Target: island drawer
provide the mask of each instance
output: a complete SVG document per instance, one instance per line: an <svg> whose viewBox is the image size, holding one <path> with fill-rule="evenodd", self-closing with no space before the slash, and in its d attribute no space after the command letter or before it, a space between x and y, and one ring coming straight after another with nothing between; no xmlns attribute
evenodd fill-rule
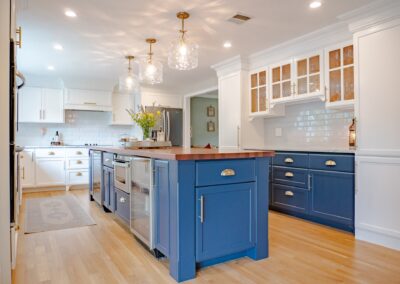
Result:
<svg viewBox="0 0 400 284"><path fill-rule="evenodd" d="M339 155L331 154L333 155L325 154L310 154L310 160L309 165L310 169L324 170L331 171L350 172L354 172L354 155Z"/></svg>
<svg viewBox="0 0 400 284"><path fill-rule="evenodd" d="M307 169L301 169L286 167L280 167L274 166L273 169L272 177L273 179L273 183L277 183L286 185L299 187L304 188L308 188L309 186L309 177L308 173L309 173Z"/></svg>
<svg viewBox="0 0 400 284"><path fill-rule="evenodd" d="M308 154L299 153L283 152L278 152L280 153L276 153L276 155L273 159L273 165L281 166L294 167L303 168L307 168L308 166L308 161L309 157Z"/></svg>
<svg viewBox="0 0 400 284"><path fill-rule="evenodd" d="M196 162L196 180L195 182L196 186L202 186L215 185L236 183L249 182L255 180L255 159L232 159L234 160L204 161L200 161Z"/></svg>
<svg viewBox="0 0 400 284"><path fill-rule="evenodd" d="M130 217L130 198L129 194L116 188L115 189L115 194L116 198L115 205L115 213L120 217L127 223L129 223Z"/></svg>
<svg viewBox="0 0 400 284"><path fill-rule="evenodd" d="M276 207L302 213L305 213L307 210L308 191L304 189L295 187L275 184L272 184L272 200L271 204Z"/></svg>
<svg viewBox="0 0 400 284"><path fill-rule="evenodd" d="M113 161L114 155L113 153L103 152L103 165L108 167L113 168L113 163L112 165Z"/></svg>

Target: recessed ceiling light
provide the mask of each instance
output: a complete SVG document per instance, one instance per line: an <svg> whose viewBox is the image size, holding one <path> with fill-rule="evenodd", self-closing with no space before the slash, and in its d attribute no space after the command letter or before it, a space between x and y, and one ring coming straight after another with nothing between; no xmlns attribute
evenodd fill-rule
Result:
<svg viewBox="0 0 400 284"><path fill-rule="evenodd" d="M54 66L53 65L49 65L48 67L47 65L47 69L51 71L55 70Z"/></svg>
<svg viewBox="0 0 400 284"><path fill-rule="evenodd" d="M72 10L69 9L65 11L65 15L68 17L69 17L73 18L77 16L77 14Z"/></svg>
<svg viewBox="0 0 400 284"><path fill-rule="evenodd" d="M64 50L63 49L63 46L61 44L55 43L53 46L54 49L60 51Z"/></svg>
<svg viewBox="0 0 400 284"><path fill-rule="evenodd" d="M321 7L322 4L321 1L314 1L310 3L309 7L313 9L315 9Z"/></svg>
<svg viewBox="0 0 400 284"><path fill-rule="evenodd" d="M223 44L224 48L228 48L232 47L232 43L229 41L227 41Z"/></svg>

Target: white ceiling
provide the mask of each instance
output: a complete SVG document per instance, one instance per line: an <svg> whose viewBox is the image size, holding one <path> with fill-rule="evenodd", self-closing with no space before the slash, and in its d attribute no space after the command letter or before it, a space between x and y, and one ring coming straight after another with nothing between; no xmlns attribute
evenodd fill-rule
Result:
<svg viewBox="0 0 400 284"><path fill-rule="evenodd" d="M159 41L154 48L155 55L164 63L164 83L155 87L173 93L193 92L202 87L209 87L217 83L215 72L209 66L239 54L246 55L256 52L336 22L338 15L367 4L372 0L324 0L321 8L312 11L308 6L310 0L185 0L65 0L61 1L49 0L18 0L18 24L23 27L23 47L19 52L19 69L27 75L29 81L29 74L53 78L57 77L62 79L67 87L77 88L112 89L121 73L126 70L125 54L132 54L139 57L145 55L148 47L144 39L148 37L156 37ZM177 71L169 69L167 65L167 50L171 41L177 37L180 24L175 15L180 10L185 10L191 13L191 17L186 23L189 37L200 45L199 68L189 71ZM239 25L226 21L238 11L252 17L247 23ZM75 18L67 18L63 12L68 8L72 9L79 15ZM52 47L54 43L61 43L65 49L61 52L55 51ZM228 39L233 43L232 49L224 49L221 44ZM55 67L54 71L47 70L48 64Z"/></svg>

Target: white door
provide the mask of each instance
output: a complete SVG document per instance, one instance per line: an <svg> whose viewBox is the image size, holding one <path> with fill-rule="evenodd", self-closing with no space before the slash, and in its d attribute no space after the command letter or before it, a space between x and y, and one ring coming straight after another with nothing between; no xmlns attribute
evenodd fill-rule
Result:
<svg viewBox="0 0 400 284"><path fill-rule="evenodd" d="M130 116L126 110L128 109L132 109L134 108L134 104L133 95L129 95L113 94L113 104L112 102L113 108L112 113L111 124L116 125L132 125L132 120Z"/></svg>
<svg viewBox="0 0 400 284"><path fill-rule="evenodd" d="M35 186L35 167L34 154L34 150L30 150L28 149L23 151L20 155L20 169L21 185L23 188L26 187L31 187Z"/></svg>
<svg viewBox="0 0 400 284"><path fill-rule="evenodd" d="M42 121L49 123L64 123L64 114L63 93L63 89L43 89L42 104L43 109L42 116Z"/></svg>
<svg viewBox="0 0 400 284"><path fill-rule="evenodd" d="M65 159L36 159L36 186L48 186L65 185Z"/></svg>
<svg viewBox="0 0 400 284"><path fill-rule="evenodd" d="M40 122L42 117L42 88L37 88L25 87L20 89L18 93L18 99L19 109L18 113L19 117L19 122Z"/></svg>

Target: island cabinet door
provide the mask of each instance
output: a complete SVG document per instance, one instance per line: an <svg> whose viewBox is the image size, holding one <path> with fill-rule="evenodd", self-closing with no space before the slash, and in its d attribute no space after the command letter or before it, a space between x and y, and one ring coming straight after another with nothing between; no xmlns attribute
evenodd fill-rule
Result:
<svg viewBox="0 0 400 284"><path fill-rule="evenodd" d="M197 216L196 227L196 261L203 261L243 251L252 247L255 245L255 208L254 204L255 196L255 183L241 183L235 184L203 187L196 189L196 212Z"/></svg>
<svg viewBox="0 0 400 284"><path fill-rule="evenodd" d="M309 197L310 198L309 202L310 206L309 213L313 216L328 221L339 223L353 229L354 223L354 174L350 173L345 173L313 170L312 170L310 171L311 181L311 189Z"/></svg>
<svg viewBox="0 0 400 284"><path fill-rule="evenodd" d="M156 224L156 228L155 247L166 256L169 257L169 240L170 242L169 233L170 222L169 205L169 162L164 160L155 160L154 165L155 174L154 183L155 192Z"/></svg>

